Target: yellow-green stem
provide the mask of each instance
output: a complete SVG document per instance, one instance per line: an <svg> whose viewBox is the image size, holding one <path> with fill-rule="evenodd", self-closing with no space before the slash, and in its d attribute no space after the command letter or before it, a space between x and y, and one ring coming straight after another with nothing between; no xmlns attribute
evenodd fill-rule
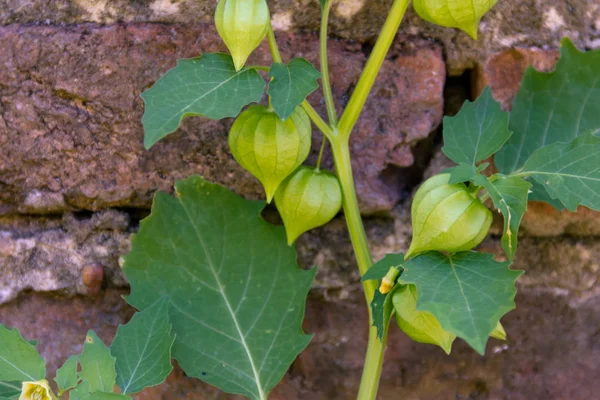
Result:
<svg viewBox="0 0 600 400"><path fill-rule="evenodd" d="M360 78L345 110L339 122L338 129L341 136L349 136L358 118L376 78L382 64L393 41L405 13L410 0L395 0L363 72Z"/></svg>
<svg viewBox="0 0 600 400"><path fill-rule="evenodd" d="M319 170L326 145L327 141L328 140L324 137L322 137L322 141L316 165L316 170Z"/></svg>
<svg viewBox="0 0 600 400"><path fill-rule="evenodd" d="M324 97L328 115L328 118L331 125L336 126L338 122L337 114L333 98L328 68L327 45L327 33L329 16L332 0L330 0L325 2L322 12L320 31L320 62L322 85Z"/></svg>

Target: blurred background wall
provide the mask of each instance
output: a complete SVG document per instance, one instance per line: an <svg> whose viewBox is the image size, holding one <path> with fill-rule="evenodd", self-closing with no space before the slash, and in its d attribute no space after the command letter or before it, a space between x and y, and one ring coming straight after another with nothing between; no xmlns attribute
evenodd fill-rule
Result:
<svg viewBox="0 0 600 400"><path fill-rule="evenodd" d="M94 329L109 343L119 324L127 321L134 312L120 296L127 294L127 282L119 268L118 256L128 252L129 236L148 213L155 190L171 191L174 181L195 173L226 185L247 198L261 198L260 184L237 165L229 154L226 137L231 122L188 118L180 130L145 152L141 119L144 104L138 96L181 58L224 49L211 22L215 0L0 0L0 323L19 328L27 339L39 339L39 348L50 364L51 374L69 355L79 352L87 329ZM406 249L410 239L410 195L423 179L450 164L440 150L442 116L455 114L466 99L473 99L489 84L496 99L508 110L527 66L545 71L553 70L560 38L568 35L580 49L600 48L600 3L595 0L503 0L483 19L477 43L460 31L432 26L409 12L354 133L352 148L361 208L375 256ZM530 202L514 267L527 270L518 282L517 309L502 319L509 341L491 340L484 358L458 341L450 357L432 346L413 343L396 328L391 330L379 399L500 399L523 400L548 399L588 400L600 397L600 214L581 208L578 213L558 212L545 204ZM342 216L325 227L301 237L297 246L302 267L319 266L308 302L305 330L316 334L307 351L301 354L271 398L276 399L353 399L357 390L366 342L366 308ZM332 9L330 61L334 94L339 106L348 100L392 1L387 0L338 0ZM303 56L318 65L317 33L320 10L316 0L269 0L284 59ZM165 384L138 395L138 399L233 399L176 369ZM501 256L499 219L481 248ZM84 271L102 271L101 278L86 286L81 278ZM270 63L267 46L261 46L252 63ZM324 114L324 105L318 93L309 99ZM321 138L316 133L311 157L315 158Z"/></svg>

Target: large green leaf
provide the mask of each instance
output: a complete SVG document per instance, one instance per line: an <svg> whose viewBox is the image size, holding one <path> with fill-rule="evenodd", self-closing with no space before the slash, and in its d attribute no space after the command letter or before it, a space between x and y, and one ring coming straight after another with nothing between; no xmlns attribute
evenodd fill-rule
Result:
<svg viewBox="0 0 600 400"><path fill-rule="evenodd" d="M444 118L443 127L444 146L442 150L444 154L457 163L474 164L489 157L500 149L512 134L508 128L509 115L501 109L500 105L493 99L490 88L486 87L482 94L472 103L467 101L456 116Z"/></svg>
<svg viewBox="0 0 600 400"><path fill-rule="evenodd" d="M600 210L600 138L593 134L589 133L576 138L572 143L556 143L538 150L526 162L523 173L532 175L535 180L544 187L551 197L557 199L570 210L576 210L578 205L583 205L596 210Z"/></svg>
<svg viewBox="0 0 600 400"><path fill-rule="evenodd" d="M517 177L495 176L493 181L480 174L475 180L476 184L485 188L491 197L495 207L500 210L504 218L504 227L501 241L504 251L512 262L517 246L517 237L518 231L522 217L527 208L528 193L531 187L530 183L521 178Z"/></svg>
<svg viewBox="0 0 600 400"><path fill-rule="evenodd" d="M132 250L125 258L124 270L131 284L131 294L126 300L140 310L147 309L158 297L167 296L170 302L170 318L176 338L172 354L188 375L197 377L227 392L241 394L254 399L265 399L269 391L277 384L299 352L307 346L311 337L303 333L301 327L306 299L315 271L303 271L297 266L295 249L287 245L284 227L270 225L259 216L265 202L245 200L222 187L195 176L176 183L176 198L160 192L155 197L151 216L142 221L139 232L132 238Z"/></svg>
<svg viewBox="0 0 600 400"><path fill-rule="evenodd" d="M304 100L308 95L318 88L317 80L321 75L310 62L302 58L295 58L290 61L289 66L282 63L274 63L271 67L269 74L272 80L269 84L268 93L271 97L271 105L282 120L287 119Z"/></svg>
<svg viewBox="0 0 600 400"><path fill-rule="evenodd" d="M436 252L429 252L411 259L403 264L404 270L398 281L402 283L411 283L416 286L418 293L417 310L428 311L436 317L444 330L448 331L467 341L478 353L483 354L488 338L503 315L515 307L514 298L516 294L515 282L521 272L508 270L509 262L496 262L491 254L472 252L464 252L448 255Z"/></svg>
<svg viewBox="0 0 600 400"><path fill-rule="evenodd" d="M122 393L136 393L148 387L162 383L172 370L171 359L171 349L174 339L168 317L168 298L161 298L154 304L142 311L135 314L128 324L119 326L117 333L111 347L111 355L116 358L117 385L121 388Z"/></svg>
<svg viewBox="0 0 600 400"><path fill-rule="evenodd" d="M89 383L89 392L99 391L104 392L112 392L115 384L116 375L115 368L115 359L111 356L110 351L94 331L90 330L87 334L84 344L82 353L79 357L79 362L81 366L79 377Z"/></svg>
<svg viewBox="0 0 600 400"><path fill-rule="evenodd" d="M69 400L81 400L88 396L90 392L90 384L87 380L83 380L85 381L80 382L76 387L69 392Z"/></svg>
<svg viewBox="0 0 600 400"><path fill-rule="evenodd" d="M46 371L44 361L37 351L35 346L23 339L18 329L9 329L0 324L0 381L37 381L44 378Z"/></svg>
<svg viewBox="0 0 600 400"><path fill-rule="evenodd" d="M22 383L19 381L10 381L12 382L4 381L0 381L0 399L4 398L11 399L19 397L22 390Z"/></svg>
<svg viewBox="0 0 600 400"><path fill-rule="evenodd" d="M530 67L525 73L521 87L515 99L510 117L510 129L514 133L503 148L495 155L495 164L502 173L508 174L518 170L535 151L545 146L558 142L568 143L587 131L600 128L600 50L583 52L576 49L568 38L562 40L561 55L554 72L548 73L539 72Z"/></svg>
<svg viewBox="0 0 600 400"><path fill-rule="evenodd" d="M62 392L77 386L78 380L77 368L78 364L78 356L72 355L57 371L56 376L54 380L61 391Z"/></svg>
<svg viewBox="0 0 600 400"><path fill-rule="evenodd" d="M218 119L237 116L242 107L252 102L259 102L264 91L265 82L256 70L246 68L236 71L231 56L219 53L209 53L197 58L179 60L176 67L170 70L154 84L152 88L146 91L141 95L145 104L145 112L142 120L144 127L144 144L147 149L162 138L176 130L184 117L201 115L213 119Z"/></svg>
<svg viewBox="0 0 600 400"><path fill-rule="evenodd" d="M103 392L95 392L83 397L82 400L125 400L130 399L132 398L126 395L113 393Z"/></svg>

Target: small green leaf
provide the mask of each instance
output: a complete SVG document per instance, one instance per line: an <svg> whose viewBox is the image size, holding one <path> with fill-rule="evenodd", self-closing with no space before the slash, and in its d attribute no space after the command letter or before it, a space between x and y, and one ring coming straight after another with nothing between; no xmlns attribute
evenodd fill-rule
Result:
<svg viewBox="0 0 600 400"><path fill-rule="evenodd" d="M444 169L443 173L450 173L450 177L448 183L451 184L473 181L476 177L480 175L478 169L472 164L460 163L459 165L445 170Z"/></svg>
<svg viewBox="0 0 600 400"><path fill-rule="evenodd" d="M575 211L578 205L583 205L596 210L600 210L600 138L589 133L578 137L570 143L557 143L537 150L527 161L523 169L525 173L531 174L536 181L543 186L552 198L558 199L570 210Z"/></svg>
<svg viewBox="0 0 600 400"><path fill-rule="evenodd" d="M271 67L269 74L272 80L269 84L268 93L271 98L271 104L281 119L286 120L303 101L311 93L319 87L317 81L321 76L320 72L308 61L302 58L293 58L287 66L281 63L274 63Z"/></svg>
<svg viewBox="0 0 600 400"><path fill-rule="evenodd" d="M84 399L81 400L121 400L130 399L132 398L126 395L113 393L103 392L94 392L82 398Z"/></svg>
<svg viewBox="0 0 600 400"><path fill-rule="evenodd" d="M37 381L44 378L46 371L44 361L37 351L35 346L23 339L18 329L9 329L0 324L0 381Z"/></svg>
<svg viewBox="0 0 600 400"><path fill-rule="evenodd" d="M196 175L176 183L176 198L160 192L155 195L151 216L142 221L139 231L132 239L132 250L125 258L124 271L131 285L131 294L126 301L143 311L162 296L167 296L170 302L169 315L176 338L172 353L185 372L227 392L241 394L254 399L265 399L268 393L280 380L295 358L309 343L311 336L303 333L301 328L307 295L316 270L303 271L297 265L295 248L288 246L283 227L270 225L259 216L265 202L245 200L219 185L210 183Z"/></svg>
<svg viewBox="0 0 600 400"><path fill-rule="evenodd" d="M477 32L479 23L482 17L496 4L497 0L413 0L413 5L417 13L425 20L441 26L459 28L469 34L473 39L477 39Z"/></svg>
<svg viewBox="0 0 600 400"><path fill-rule="evenodd" d="M381 340L385 335L385 333L388 328L390 319L392 315L393 309L392 301L394 292L400 287L397 284L389 293L383 294L378 290L376 290L371 305L373 320L372 326L376 327L377 333L377 338Z"/></svg>
<svg viewBox="0 0 600 400"><path fill-rule="evenodd" d="M68 390L75 387L78 382L77 370L78 362L78 356L74 355L67 359L63 366L58 369L54 380L61 392Z"/></svg>
<svg viewBox="0 0 600 400"><path fill-rule="evenodd" d="M582 52L578 51L569 39L562 39L561 56L554 71L550 73L538 72L531 67L526 71L519 91L515 99L510 117L509 129L514 133L503 148L495 155L495 163L501 173L509 174L520 169L534 152L539 149L557 142L570 143L577 137L600 126L600 54L600 50Z"/></svg>
<svg viewBox="0 0 600 400"><path fill-rule="evenodd" d="M436 345L442 348L448 354L450 355L452 344L457 336L444 330L434 315L429 312L417 310L417 304L418 294L415 285L401 285L395 292L393 296L393 307L396 312L396 319L399 327L412 339L417 342Z"/></svg>
<svg viewBox="0 0 600 400"><path fill-rule="evenodd" d="M89 383L90 392L101 391L108 392L112 392L115 384L116 375L115 368L115 359L111 356L110 351L94 331L90 330L87 334L82 353L79 357L79 362L81 366L81 371L78 376Z"/></svg>
<svg viewBox="0 0 600 400"><path fill-rule="evenodd" d="M111 348L111 353L116 359L117 384L124 394L129 393L137 393L145 388L162 383L172 370L171 359L171 350L174 340L168 315L168 298L161 298L154 304L142 311L135 314L128 324L119 326Z"/></svg>
<svg viewBox="0 0 600 400"><path fill-rule="evenodd" d="M376 263L368 269L366 273L362 276L361 281L364 282L370 280L379 280L383 278L389 271L390 267L394 267L401 271L402 269L401 265L404 263L404 255L400 253L398 254L387 254L383 259Z"/></svg>
<svg viewBox="0 0 600 400"><path fill-rule="evenodd" d="M509 262L495 262L492 254L472 252L464 252L448 255L436 252L430 252L411 259L403 264L404 270L398 282L407 284L411 283L416 286L418 293L417 310L430 312L437 318L443 329L457 335L469 343L478 353L483 355L488 338L503 315L515 307L514 298L516 294L515 282L522 271L512 271L508 269Z"/></svg>
<svg viewBox="0 0 600 400"><path fill-rule="evenodd" d="M238 115L242 107L252 102L259 102L264 91L265 82L256 70L246 68L236 71L231 56L219 53L209 53L197 58L179 60L176 67L170 70L154 84L152 88L141 94L145 104L145 112L142 120L144 127L144 145L148 149L159 140L177 129L183 118L190 116L204 116L211 119L220 119Z"/></svg>
<svg viewBox="0 0 600 400"><path fill-rule="evenodd" d="M69 392L69 400L81 400L88 396L90 392L90 384L87 380L83 380L82 382L77 385L74 389Z"/></svg>
<svg viewBox="0 0 600 400"><path fill-rule="evenodd" d="M512 261L517 247L517 237L518 231L522 217L527 208L528 193L531 187L530 183L518 177L508 177L496 175L494 181L487 179L484 175L479 175L475 181L476 184L485 188L492 199L495 207L500 210L504 218L504 227L501 241L503 248L509 259Z"/></svg>
<svg viewBox="0 0 600 400"><path fill-rule="evenodd" d="M500 149L512 134L508 128L509 114L501 110L501 105L493 99L490 88L486 87L482 94L473 102L465 102L458 114L452 117L444 117L443 127L444 146L442 150L444 154L457 163L474 164L489 157Z"/></svg>
<svg viewBox="0 0 600 400"><path fill-rule="evenodd" d="M22 390L22 383L19 381L0 381L0 399L3 398L11 399L15 398L19 396Z"/></svg>

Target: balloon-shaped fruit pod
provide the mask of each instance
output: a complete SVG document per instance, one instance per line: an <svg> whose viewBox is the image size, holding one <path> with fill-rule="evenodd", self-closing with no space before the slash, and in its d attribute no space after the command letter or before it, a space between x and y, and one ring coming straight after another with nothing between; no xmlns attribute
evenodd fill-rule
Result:
<svg viewBox="0 0 600 400"><path fill-rule="evenodd" d="M287 120L282 121L275 112L261 105L254 105L242 112L231 127L228 140L231 152L238 163L258 179L259 179L265 189L267 201L271 202L276 190L284 179L297 169L303 162L309 154L311 146L311 126L309 118L302 108L298 107Z"/></svg>
<svg viewBox="0 0 600 400"><path fill-rule="evenodd" d="M477 39L477 32L480 20L497 2L497 0L413 0L413 6L415 10L421 17L427 21L441 26L461 29L470 35L473 39Z"/></svg>
<svg viewBox="0 0 600 400"><path fill-rule="evenodd" d="M476 193L470 191L464 183L448 184L450 174L442 174L430 178L419 188L412 203L411 212L413 235L412 242L406 254L407 259L415 255L428 251L440 251L452 253L469 250L475 247L486 237L492 222L492 213L477 197Z"/></svg>
<svg viewBox="0 0 600 400"><path fill-rule="evenodd" d="M450 354L452 344L457 336L443 329L436 317L432 314L426 311L421 311L416 309L417 300L418 294L415 285L403 285L393 292L392 300L396 313L396 320L399 327L412 339L417 342L431 344L439 346L448 354Z"/></svg>
<svg viewBox="0 0 600 400"><path fill-rule="evenodd" d="M329 171L308 167L301 167L282 183L275 195L275 202L284 223L288 240L290 245L303 233L309 230L323 225L328 222L340 211L342 204L342 194L339 182L336 176Z"/></svg>
<svg viewBox="0 0 600 400"><path fill-rule="evenodd" d="M248 57L258 46L264 38L267 33L270 21L270 15L266 0L219 0L215 14L215 22L217 30L230 52L237 72L243 67Z"/></svg>

